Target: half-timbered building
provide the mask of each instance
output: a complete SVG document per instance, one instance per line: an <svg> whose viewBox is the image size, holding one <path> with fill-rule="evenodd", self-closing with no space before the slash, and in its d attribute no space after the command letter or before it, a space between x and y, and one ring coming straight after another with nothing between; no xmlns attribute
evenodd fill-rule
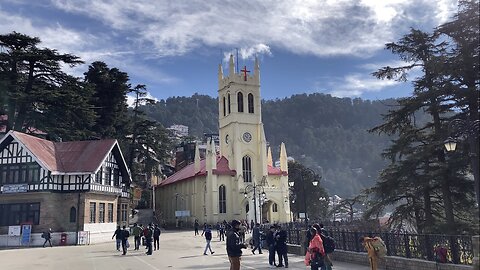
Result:
<svg viewBox="0 0 480 270"><path fill-rule="evenodd" d="M130 195L128 191L131 181L130 174L117 141L113 140L78 141L68 142L53 142L11 130L0 141L0 237L0 245L6 245L7 240L14 241L7 236L9 227L28 223L33 224L31 244L35 245L43 242L40 236L42 232L51 228L54 232L53 242L59 242L61 233L67 233L67 244L74 244L77 240L78 232L89 232L91 242L97 242L109 239L118 225L128 224Z"/></svg>

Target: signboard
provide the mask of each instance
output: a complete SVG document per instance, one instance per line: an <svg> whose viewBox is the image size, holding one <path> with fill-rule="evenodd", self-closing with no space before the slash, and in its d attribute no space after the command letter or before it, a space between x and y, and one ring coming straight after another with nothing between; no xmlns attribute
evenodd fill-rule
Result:
<svg viewBox="0 0 480 270"><path fill-rule="evenodd" d="M307 216L306 215L305 213L299 213L299 218L303 219Z"/></svg>
<svg viewBox="0 0 480 270"><path fill-rule="evenodd" d="M31 234L32 226L31 224L24 224L22 225L22 229L21 244L24 245L30 245Z"/></svg>
<svg viewBox="0 0 480 270"><path fill-rule="evenodd" d="M181 211L175 211L175 216L178 217L189 217L190 215L190 211L188 210L185 210Z"/></svg>
<svg viewBox="0 0 480 270"><path fill-rule="evenodd" d="M28 190L28 184L12 184L8 185L3 185L2 188L2 193L18 193L27 192Z"/></svg>
<svg viewBox="0 0 480 270"><path fill-rule="evenodd" d="M78 242L77 244L81 245L85 245L89 244L88 237L89 239L89 232L87 231L79 231L78 234Z"/></svg>
<svg viewBox="0 0 480 270"><path fill-rule="evenodd" d="M21 226L9 226L8 235L11 236L20 236L21 234Z"/></svg>

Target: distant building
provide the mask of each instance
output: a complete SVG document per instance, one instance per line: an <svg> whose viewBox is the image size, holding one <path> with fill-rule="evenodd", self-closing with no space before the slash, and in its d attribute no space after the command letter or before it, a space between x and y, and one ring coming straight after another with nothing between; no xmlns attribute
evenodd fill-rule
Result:
<svg viewBox="0 0 480 270"><path fill-rule="evenodd" d="M33 225L31 245L39 245L43 243L41 233L51 228L54 232L53 240L55 245L59 243L61 233L67 233L67 244L74 244L77 239L77 232L85 231L90 233L90 242L99 242L109 240L117 225L128 225L130 196L128 191L131 183L131 177L117 141L113 140L80 141L64 142L53 142L15 131L10 131L0 141L0 246L14 243L18 244L20 240L6 236L10 227L28 223Z"/></svg>
<svg viewBox="0 0 480 270"><path fill-rule="evenodd" d="M188 126L180 125L175 124L166 129L170 131L171 131L173 136L176 138L183 138L187 136L188 136L189 130Z"/></svg>

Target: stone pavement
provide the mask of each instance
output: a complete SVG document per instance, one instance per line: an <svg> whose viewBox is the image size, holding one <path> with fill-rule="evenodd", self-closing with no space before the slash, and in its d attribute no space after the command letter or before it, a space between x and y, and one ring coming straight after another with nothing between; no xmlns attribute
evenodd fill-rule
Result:
<svg viewBox="0 0 480 270"><path fill-rule="evenodd" d="M225 248L225 242L219 242L215 237L217 232L213 232L214 240L211 245L215 255L203 255L205 241L203 237L193 236L193 232L177 232L163 231L160 240L160 251L155 251L152 256L147 256L143 247L138 251L129 250L126 256L122 256L120 252L116 251L114 240L110 243L92 245L88 246L76 246L45 248L31 248L7 250L0 250L0 269L17 270L31 269L40 270L84 270L88 269L97 270L134 270L138 269L146 270L181 269L229 269L229 264ZM244 251L242 259L242 269L268 269L268 256L266 251L261 255L253 255L249 249ZM339 262L334 262L334 270L368 270L368 267L355 265ZM304 265L302 257L289 254L290 269L309 269ZM133 246L133 238L129 241Z"/></svg>

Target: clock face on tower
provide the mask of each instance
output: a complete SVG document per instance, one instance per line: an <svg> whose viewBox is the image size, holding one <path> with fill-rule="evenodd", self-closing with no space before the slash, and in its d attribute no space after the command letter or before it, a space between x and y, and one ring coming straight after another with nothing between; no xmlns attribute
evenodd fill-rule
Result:
<svg viewBox="0 0 480 270"><path fill-rule="evenodd" d="M250 142L252 140L252 136L249 132L245 132L243 135L243 140L246 142Z"/></svg>

